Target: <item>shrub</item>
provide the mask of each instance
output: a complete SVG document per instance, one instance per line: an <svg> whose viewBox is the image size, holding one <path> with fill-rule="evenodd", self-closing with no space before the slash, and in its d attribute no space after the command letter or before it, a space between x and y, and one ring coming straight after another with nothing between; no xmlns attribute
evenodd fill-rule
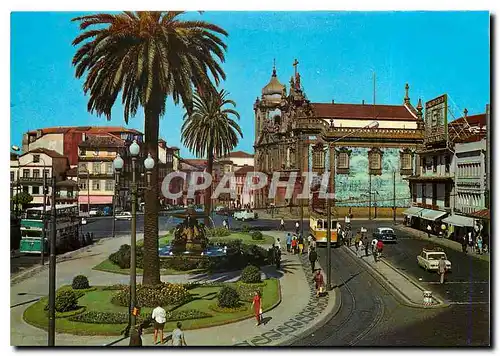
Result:
<svg viewBox="0 0 500 356"><path fill-rule="evenodd" d="M252 301L255 294L255 291L259 290L261 294L261 296L265 285L266 284L254 284L238 283L236 289L239 295L241 300L242 300L250 302Z"/></svg>
<svg viewBox="0 0 500 356"><path fill-rule="evenodd" d="M126 312L119 313L111 312L91 311L87 311L87 312L70 317L69 320L72 321L87 323L96 324L124 324L128 323L129 317L128 313Z"/></svg>
<svg viewBox="0 0 500 356"><path fill-rule="evenodd" d="M233 288L229 286L223 286L219 292L217 297L218 301L217 306L223 308L234 308L239 306L240 304L239 299L240 299L238 294L236 290Z"/></svg>
<svg viewBox="0 0 500 356"><path fill-rule="evenodd" d="M240 279L243 283L260 283L261 281L261 273L259 267L257 267L253 265L249 265L243 269Z"/></svg>
<svg viewBox="0 0 500 356"><path fill-rule="evenodd" d="M256 231L252 231L251 234L252 240L263 240L263 235L260 231L254 230Z"/></svg>
<svg viewBox="0 0 500 356"><path fill-rule="evenodd" d="M162 283L155 286L151 286L137 285L137 304L145 307L155 307L159 305L165 306L170 305L176 305L185 303L191 299L192 297L186 288L181 284ZM114 294L112 298L112 303L122 306L128 306L129 301L130 289L128 285L121 290Z"/></svg>
<svg viewBox="0 0 500 356"><path fill-rule="evenodd" d="M68 288L62 288L57 291L55 299L55 308L57 312L66 312L71 311L77 309L77 304L78 297L76 293L72 289Z"/></svg>
<svg viewBox="0 0 500 356"><path fill-rule="evenodd" d="M194 309L191 309L187 310L178 310L170 312L167 312L166 319L170 321L176 321L187 320L205 318L210 317L213 315Z"/></svg>
<svg viewBox="0 0 500 356"><path fill-rule="evenodd" d="M109 256L109 260L113 263L119 266L121 269L130 268L130 260L131 254L130 245L125 244L121 246L120 246L119 250ZM140 251L140 248L136 249Z"/></svg>
<svg viewBox="0 0 500 356"><path fill-rule="evenodd" d="M77 290L78 289L87 289L90 287L89 282L87 277L83 275L78 275L76 276L75 276L72 282L72 288Z"/></svg>
<svg viewBox="0 0 500 356"><path fill-rule="evenodd" d="M247 233L250 231L250 227L249 225L245 223L244 225L243 223L241 230L242 228L242 232Z"/></svg>
<svg viewBox="0 0 500 356"><path fill-rule="evenodd" d="M228 236L232 233L229 230L223 227L218 227L214 228L208 229L208 236L213 237L223 237Z"/></svg>

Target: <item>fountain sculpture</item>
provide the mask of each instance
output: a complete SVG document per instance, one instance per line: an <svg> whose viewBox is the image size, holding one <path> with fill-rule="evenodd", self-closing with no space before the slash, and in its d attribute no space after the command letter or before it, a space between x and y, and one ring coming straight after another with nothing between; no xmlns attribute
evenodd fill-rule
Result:
<svg viewBox="0 0 500 356"><path fill-rule="evenodd" d="M173 215L179 218L184 218L183 222L176 226L174 232L174 238L171 244L173 254L193 253L198 255L206 249L208 245L208 239L207 239L204 225L198 223L198 219L205 216L201 213L197 213L193 208L189 208L183 213Z"/></svg>

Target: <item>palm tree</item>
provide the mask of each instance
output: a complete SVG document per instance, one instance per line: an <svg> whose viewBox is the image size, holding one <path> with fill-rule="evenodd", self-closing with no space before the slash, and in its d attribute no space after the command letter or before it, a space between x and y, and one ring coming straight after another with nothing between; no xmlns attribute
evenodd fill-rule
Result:
<svg viewBox="0 0 500 356"><path fill-rule="evenodd" d="M165 101L171 95L176 105L181 100L189 113L192 109L193 88L213 88L211 76L217 86L221 78L225 80L225 74L217 60L224 62L225 44L219 36L228 34L222 28L206 22L198 21L183 21L178 18L184 12L125 12L120 14L96 14L75 18L83 32L73 41L73 45L80 45L73 59L73 64L76 68L75 74L78 79L86 73L86 78L83 87L85 95L89 92L88 111L111 118L111 110L116 101L118 94L122 92L122 103L124 107L124 118L127 125L130 116L135 116L139 107L144 108L145 150L157 161L158 153L159 118L165 113ZM151 190L145 191L144 261L143 284L160 284L158 246L158 180L156 165L152 173Z"/></svg>
<svg viewBox="0 0 500 356"><path fill-rule="evenodd" d="M203 91L199 89L194 97L192 113L188 112L184 115L184 122L181 129L182 135L182 143L193 153L198 157L207 157L207 173L212 176L214 156L221 157L228 155L233 148L238 144L238 134L243 137L242 131L237 122L230 117L231 115L239 119L240 117L239 113L234 109L224 107L227 105L231 105L236 108L236 103L232 100L227 99L228 94L224 89L219 92L212 90ZM211 190L210 187L205 190L205 225L208 226L208 217L211 211Z"/></svg>

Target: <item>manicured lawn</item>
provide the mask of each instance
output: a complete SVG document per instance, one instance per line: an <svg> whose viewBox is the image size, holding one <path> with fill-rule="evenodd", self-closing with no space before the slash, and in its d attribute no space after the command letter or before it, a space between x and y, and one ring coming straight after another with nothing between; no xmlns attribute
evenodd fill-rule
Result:
<svg viewBox="0 0 500 356"><path fill-rule="evenodd" d="M195 299L175 309L179 311L186 310L196 310L213 315L209 317L182 321L184 329L195 329L226 324L253 317L253 312L250 301L241 301L246 309L233 312L218 312L211 308L217 304L217 293L221 287L208 286L195 288L189 291ZM119 335L127 324L95 324L71 321L62 314L56 320L56 331L80 335ZM127 307L118 306L111 303L111 298L117 291L103 290L101 286L94 290L89 290L77 302L83 311L127 312ZM44 308L48 298L42 298L41 300L33 304L26 309L23 316L25 321L34 326L46 329L48 328L48 316ZM263 312L273 308L280 302L279 281L275 279L270 279L263 282ZM177 321L166 322L165 330L168 332L174 329ZM152 308L143 307L140 314L147 317L152 312ZM171 310L173 306L162 306L167 310ZM226 283L235 287L238 283ZM146 328L146 332L153 331Z"/></svg>
<svg viewBox="0 0 500 356"><path fill-rule="evenodd" d="M161 247L167 245L170 240L170 234L163 235L165 236L159 238L159 247ZM142 239L136 242L137 247L142 246L143 246L144 242L144 240Z"/></svg>

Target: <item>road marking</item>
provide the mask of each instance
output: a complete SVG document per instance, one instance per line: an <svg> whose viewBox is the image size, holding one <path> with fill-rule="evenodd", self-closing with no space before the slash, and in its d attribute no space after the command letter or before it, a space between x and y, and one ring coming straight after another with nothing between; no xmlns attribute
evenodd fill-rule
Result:
<svg viewBox="0 0 500 356"><path fill-rule="evenodd" d="M490 303L488 302L447 302L447 304L454 305L486 305Z"/></svg>
<svg viewBox="0 0 500 356"><path fill-rule="evenodd" d="M489 282L487 281L475 281L471 282L461 281L448 281L450 282L445 282L444 285L449 284L489 284ZM430 284L441 284L440 282L432 281L433 282L428 282L424 281L423 283Z"/></svg>

